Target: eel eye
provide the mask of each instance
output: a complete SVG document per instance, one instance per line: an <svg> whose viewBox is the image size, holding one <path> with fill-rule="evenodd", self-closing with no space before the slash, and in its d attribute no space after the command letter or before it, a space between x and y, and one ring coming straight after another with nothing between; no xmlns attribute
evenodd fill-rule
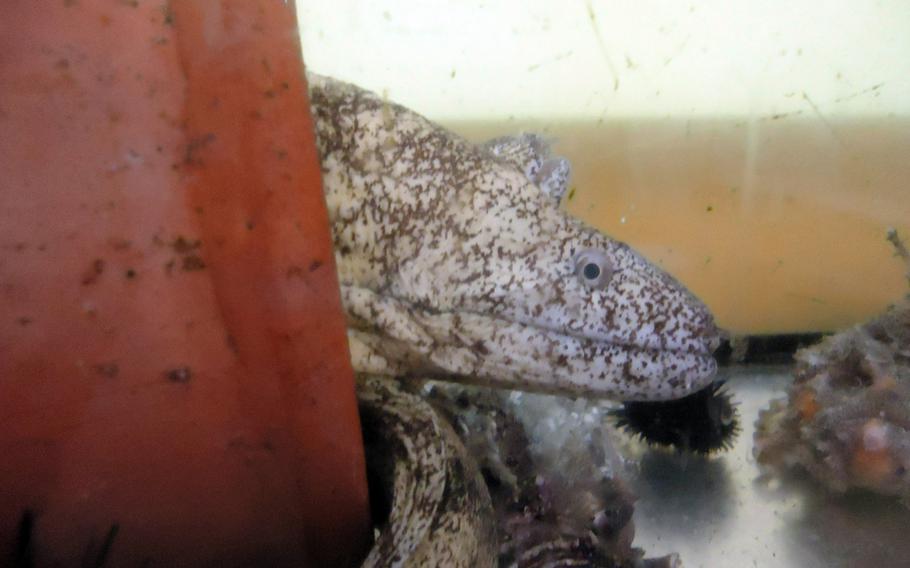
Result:
<svg viewBox="0 0 910 568"><path fill-rule="evenodd" d="M604 289L610 281L614 272L614 268L604 252L596 249L585 249L576 254L574 258L575 273L581 283L587 287L594 289Z"/></svg>

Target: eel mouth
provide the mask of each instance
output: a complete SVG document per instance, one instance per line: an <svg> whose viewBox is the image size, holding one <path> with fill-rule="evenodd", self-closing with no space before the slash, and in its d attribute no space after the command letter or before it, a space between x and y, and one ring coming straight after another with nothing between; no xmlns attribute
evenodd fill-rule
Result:
<svg viewBox="0 0 910 568"><path fill-rule="evenodd" d="M723 332L713 324L713 319L709 315L684 342L668 337L654 342L635 342L613 337L607 339L584 334L566 334L560 330L548 330L552 334L561 335L571 341L575 341L596 353L600 351L608 366L622 369L618 381L619 398L626 400L671 400L686 396L707 386L715 379L718 364L713 354L722 342ZM593 383L609 380L595 373L589 375Z"/></svg>
<svg viewBox="0 0 910 568"><path fill-rule="evenodd" d="M683 356L688 355L698 355L713 359L714 354L728 334L715 325L711 316L704 317L705 323L697 327L696 331L685 342L685 346L673 346L668 344L672 343L671 338L658 342L663 345L657 346L646 343L632 341L608 335L598 335L579 333L552 327L532 321L512 320L505 318L475 314L480 317L486 317L492 320L537 330L543 333L589 342L596 344L609 345L625 349L655 353L670 353Z"/></svg>
<svg viewBox="0 0 910 568"><path fill-rule="evenodd" d="M500 314L467 310L442 310L401 300L388 300L387 304L363 316L349 316L349 325L363 336L357 342L365 344L359 369L365 372L470 383L519 390L536 391L615 400L669 400L685 396L711 383L717 371L717 364L712 353L723 338L712 317L697 310L678 334L647 334L638 342L632 334L578 333L530 319L521 321ZM358 299L349 291L348 303L356 305ZM370 349L376 354L373 358L368 357Z"/></svg>
<svg viewBox="0 0 910 568"><path fill-rule="evenodd" d="M435 337L436 349L431 349L430 358L437 372L460 377L459 381L489 384L508 388L623 400L668 400L682 397L709 384L716 374L717 365L712 353L721 341L721 334L713 324L704 327L704 333L676 348L614 340L547 327L538 322L516 321L488 314L470 313L424 313L420 324Z"/></svg>

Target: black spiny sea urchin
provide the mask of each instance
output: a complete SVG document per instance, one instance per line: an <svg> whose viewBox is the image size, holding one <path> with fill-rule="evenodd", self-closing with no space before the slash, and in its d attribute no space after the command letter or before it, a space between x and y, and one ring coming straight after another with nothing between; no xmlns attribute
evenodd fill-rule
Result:
<svg viewBox="0 0 910 568"><path fill-rule="evenodd" d="M680 399L665 401L640 401L628 402L610 413L616 420L617 426L651 444L674 447L679 450L705 454L729 449L740 430L738 412L729 394L723 387L724 381L716 381L703 389Z"/></svg>

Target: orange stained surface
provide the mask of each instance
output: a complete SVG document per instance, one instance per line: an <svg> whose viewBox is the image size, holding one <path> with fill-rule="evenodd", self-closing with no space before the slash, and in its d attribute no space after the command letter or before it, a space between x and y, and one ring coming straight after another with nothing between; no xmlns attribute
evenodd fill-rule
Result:
<svg viewBox="0 0 910 568"><path fill-rule="evenodd" d="M849 473L853 479L859 486L868 487L875 487L881 485L885 480L894 475L896 465L890 451L886 448L870 450L858 446L850 456Z"/></svg>
<svg viewBox="0 0 910 568"><path fill-rule="evenodd" d="M292 6L280 0L171 2L6 2L0 30L0 356L0 565L344 565L356 561L370 538L364 465L353 383Z"/></svg>
<svg viewBox="0 0 910 568"><path fill-rule="evenodd" d="M759 334L835 330L872 317L907 293L903 263L894 258L894 248L885 240L889 226L910 238L910 120L898 117L845 120L778 116L739 120L611 119L605 121L537 123L515 121L447 124L473 141L525 130L543 132L555 140L555 151L571 159L573 170L570 195L563 205L570 213L630 245L677 277L708 304L722 326L735 333Z"/></svg>
<svg viewBox="0 0 910 568"><path fill-rule="evenodd" d="M805 388L797 392L795 396L793 403L801 420L806 421L812 420L816 415L820 409L819 405L816 398L816 394L814 390L810 388Z"/></svg>

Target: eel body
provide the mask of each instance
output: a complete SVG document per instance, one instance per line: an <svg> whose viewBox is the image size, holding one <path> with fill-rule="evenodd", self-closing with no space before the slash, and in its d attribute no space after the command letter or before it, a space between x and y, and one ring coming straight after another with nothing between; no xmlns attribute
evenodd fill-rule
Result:
<svg viewBox="0 0 910 568"><path fill-rule="evenodd" d="M665 400L681 397L709 384L717 370L712 355L721 338L708 309L675 280L629 248L570 217L558 207L568 181L569 163L551 155L544 139L530 134L475 146L409 110L346 83L310 73L310 96L353 364L358 375L361 405L376 431L384 434L393 462L379 468L393 489L389 529L383 530L366 564L371 566L420 565L472 566L496 556L495 535L489 524L490 496L461 444L415 395L383 383L380 377L416 380L431 379L617 400Z"/></svg>
<svg viewBox="0 0 910 568"><path fill-rule="evenodd" d="M450 425L421 396L404 391L398 383L373 377L364 379L359 396L369 468L380 482L371 488L374 503L379 502L381 511L374 510L374 516L387 517L383 530L363 564L363 568L406 565L414 567L493 568L497 555L495 518L490 497L483 479Z"/></svg>

